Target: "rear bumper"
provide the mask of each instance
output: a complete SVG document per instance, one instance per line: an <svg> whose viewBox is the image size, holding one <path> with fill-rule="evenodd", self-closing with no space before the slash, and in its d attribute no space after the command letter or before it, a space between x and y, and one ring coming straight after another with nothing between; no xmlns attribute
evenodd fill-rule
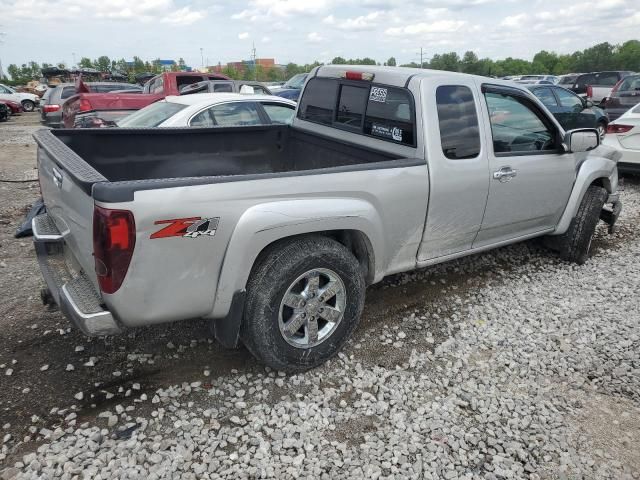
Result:
<svg viewBox="0 0 640 480"><path fill-rule="evenodd" d="M113 316L104 306L100 297L88 277L83 272L74 272L68 267L64 253L64 239L47 213L35 217L32 224L34 243L38 261L41 271L50 294L67 318L79 329L88 336L96 336L119 334L122 330Z"/></svg>

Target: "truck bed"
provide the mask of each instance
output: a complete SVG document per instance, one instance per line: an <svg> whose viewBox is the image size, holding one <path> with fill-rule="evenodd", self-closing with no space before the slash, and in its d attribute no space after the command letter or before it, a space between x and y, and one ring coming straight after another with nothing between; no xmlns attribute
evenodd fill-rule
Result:
<svg viewBox="0 0 640 480"><path fill-rule="evenodd" d="M270 174L305 171L337 167L372 164L400 159L399 156L331 139L297 130L287 126L247 127L196 129L88 129L60 130L48 132L63 143L109 182L136 181L144 180Z"/></svg>

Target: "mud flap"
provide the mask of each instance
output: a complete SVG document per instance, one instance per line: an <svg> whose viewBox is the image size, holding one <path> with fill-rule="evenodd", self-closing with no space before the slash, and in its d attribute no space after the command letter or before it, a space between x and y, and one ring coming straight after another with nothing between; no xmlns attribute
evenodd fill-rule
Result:
<svg viewBox="0 0 640 480"><path fill-rule="evenodd" d="M224 348L235 348L239 346L240 332L244 310L246 291L239 291L234 293L231 306L228 315L222 319L217 319L212 321L212 331L215 338Z"/></svg>
<svg viewBox="0 0 640 480"><path fill-rule="evenodd" d="M608 232L610 234L616 233L616 227L615 225L620 214L622 210L622 202L619 200L618 195L610 195L602 210L600 214L600 219L609 225Z"/></svg>

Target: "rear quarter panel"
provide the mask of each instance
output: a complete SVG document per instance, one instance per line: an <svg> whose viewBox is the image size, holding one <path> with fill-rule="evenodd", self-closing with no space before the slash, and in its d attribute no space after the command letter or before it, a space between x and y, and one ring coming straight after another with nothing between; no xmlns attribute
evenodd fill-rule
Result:
<svg viewBox="0 0 640 480"><path fill-rule="evenodd" d="M227 314L233 293L244 289L252 266L260 251L273 241L293 235L337 229L356 229L366 234L375 252L375 280L379 280L386 274L415 268L417 249L421 238L428 194L426 164L409 167L307 175L137 191L133 202L102 204L108 208L123 208L133 211L136 223L136 246L129 270L120 290L113 295L104 295L105 302L125 325L134 326L198 317L222 318ZM219 218L215 236L202 235L196 238L172 237L150 239L151 235L163 227L157 221L192 217Z"/></svg>

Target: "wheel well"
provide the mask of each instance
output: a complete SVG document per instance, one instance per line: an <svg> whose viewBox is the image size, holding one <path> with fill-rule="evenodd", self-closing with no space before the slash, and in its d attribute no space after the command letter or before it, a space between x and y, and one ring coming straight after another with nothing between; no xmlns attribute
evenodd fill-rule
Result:
<svg viewBox="0 0 640 480"><path fill-rule="evenodd" d="M322 231L291 237L287 237L276 240L262 249L256 258L252 270L260 261L266 251L273 245L277 243L291 238L302 237L306 235L321 235L331 238L345 246L357 259L367 285L373 283L375 273L374 262L374 254L372 246L369 239L363 232L356 230L333 230L329 231Z"/></svg>
<svg viewBox="0 0 640 480"><path fill-rule="evenodd" d="M610 180L607 178L601 177L592 181L591 185L592 185L598 186L603 188L608 191L607 192L611 193L611 187Z"/></svg>

